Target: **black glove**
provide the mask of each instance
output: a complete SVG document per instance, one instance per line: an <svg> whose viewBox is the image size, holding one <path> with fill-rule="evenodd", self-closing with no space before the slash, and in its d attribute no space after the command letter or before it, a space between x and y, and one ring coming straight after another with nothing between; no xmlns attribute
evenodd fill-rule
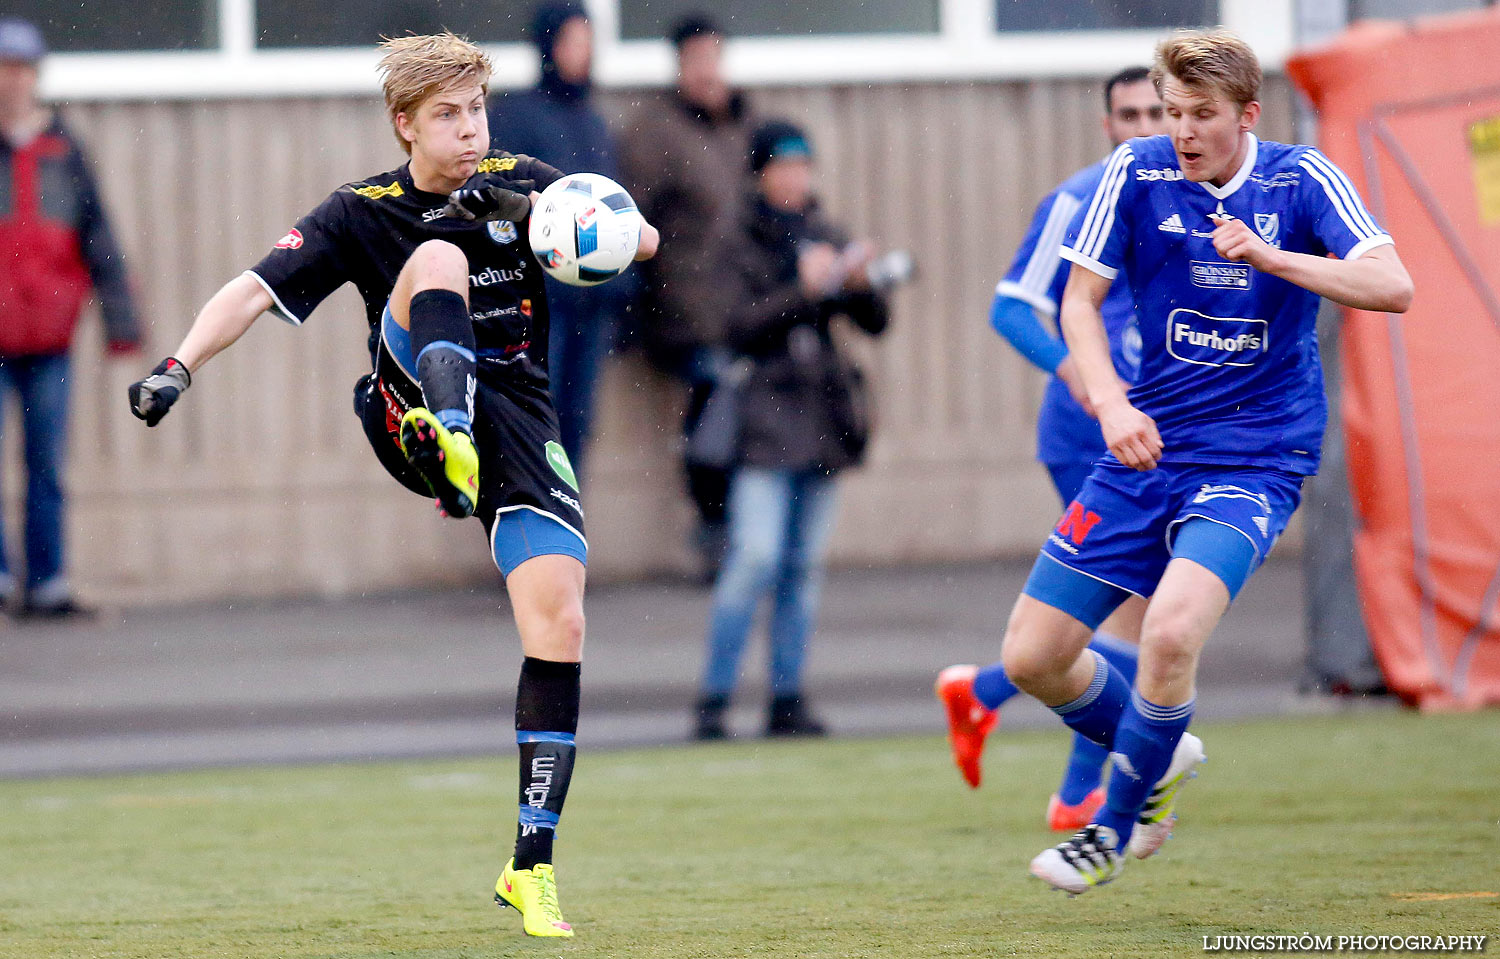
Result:
<svg viewBox="0 0 1500 959"><path fill-rule="evenodd" d="M145 420L148 427L155 427L166 414L181 394L190 385L191 377L186 367L174 357L167 357L155 368L150 376L129 386L128 393L131 410L136 417Z"/></svg>
<svg viewBox="0 0 1500 959"><path fill-rule="evenodd" d="M483 184L473 187L466 186L450 194L448 203L443 210L444 215L470 221L502 221L521 222L531 213L530 191L535 187L534 181L508 181L507 185Z"/></svg>

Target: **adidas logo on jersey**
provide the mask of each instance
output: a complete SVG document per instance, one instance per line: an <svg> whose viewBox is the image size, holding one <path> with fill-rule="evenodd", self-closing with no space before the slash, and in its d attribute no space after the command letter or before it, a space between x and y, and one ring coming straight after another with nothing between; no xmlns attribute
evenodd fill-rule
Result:
<svg viewBox="0 0 1500 959"><path fill-rule="evenodd" d="M1175 213L1159 223L1158 229L1163 232L1182 234L1186 233L1180 214Z"/></svg>

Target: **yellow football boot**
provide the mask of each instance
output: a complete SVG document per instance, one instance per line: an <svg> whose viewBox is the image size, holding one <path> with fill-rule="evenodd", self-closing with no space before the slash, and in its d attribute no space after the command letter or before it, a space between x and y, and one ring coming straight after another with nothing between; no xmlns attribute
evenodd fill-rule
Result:
<svg viewBox="0 0 1500 959"><path fill-rule="evenodd" d="M478 457L472 440L466 433L447 430L429 410L418 407L410 410L402 417L400 428L400 443L407 460L428 484L445 515L461 519L472 515L477 505L478 487Z"/></svg>
<svg viewBox="0 0 1500 959"><path fill-rule="evenodd" d="M514 908L522 914L525 932L529 935L543 937L574 937L574 932L570 924L563 920L558 902L555 876L551 864L539 863L530 869L520 870L514 868L515 860L510 859L496 883L495 900L498 906Z"/></svg>

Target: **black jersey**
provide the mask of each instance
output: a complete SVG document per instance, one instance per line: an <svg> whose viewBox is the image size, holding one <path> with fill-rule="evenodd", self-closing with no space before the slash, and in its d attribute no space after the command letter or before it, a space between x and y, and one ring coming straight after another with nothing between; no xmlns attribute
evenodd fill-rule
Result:
<svg viewBox="0 0 1500 959"><path fill-rule="evenodd" d="M476 223L442 215L448 196L416 189L407 163L396 170L338 188L295 225L249 273L273 296L273 313L299 326L320 302L346 282L354 282L364 300L370 329L372 370L376 363L381 316L402 268L420 243L437 238L453 243L465 253L469 266L469 304L475 331L479 383L496 388L546 393L546 356L549 326L542 271L526 240L527 221ZM563 175L560 171L532 157L492 150L480 163L478 175L504 186L516 181L532 181L540 191Z"/></svg>

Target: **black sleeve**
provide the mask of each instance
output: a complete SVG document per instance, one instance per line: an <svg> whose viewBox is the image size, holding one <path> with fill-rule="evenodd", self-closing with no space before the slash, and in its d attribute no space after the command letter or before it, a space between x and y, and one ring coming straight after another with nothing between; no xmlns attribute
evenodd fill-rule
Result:
<svg viewBox="0 0 1500 959"><path fill-rule="evenodd" d="M113 344L139 344L141 336L136 313L130 292L124 261L109 224L93 178L81 150L74 144L68 160L68 167L79 202L79 241L95 292L100 304L108 341Z"/></svg>
<svg viewBox="0 0 1500 959"><path fill-rule="evenodd" d="M271 295L274 302L272 312L294 325L300 325L318 304L349 279L341 249L346 237L344 203L348 201L341 190L327 197L319 206L299 220L262 260L248 271Z"/></svg>
<svg viewBox="0 0 1500 959"><path fill-rule="evenodd" d="M727 244L723 260L732 265L726 276L736 283L728 324L728 339L734 351L751 356L767 356L783 350L788 332L798 325L816 324L826 319L821 305L808 300L801 290L795 278L784 280L773 275L774 270L749 238L740 235L738 243Z"/></svg>

